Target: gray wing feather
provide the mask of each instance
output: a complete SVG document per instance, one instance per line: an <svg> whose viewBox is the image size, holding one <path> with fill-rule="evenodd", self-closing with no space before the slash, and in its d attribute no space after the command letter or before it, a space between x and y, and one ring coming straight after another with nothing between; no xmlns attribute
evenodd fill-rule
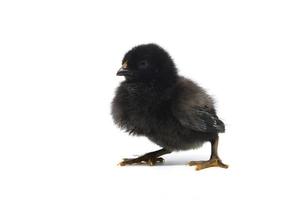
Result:
<svg viewBox="0 0 300 200"><path fill-rule="evenodd" d="M185 127L196 131L207 132L224 132L225 128L224 123L220 120L219 120L217 116L206 111L202 110L199 108L192 108L188 111L182 112L175 112L174 114L175 116L181 124L181 125Z"/></svg>

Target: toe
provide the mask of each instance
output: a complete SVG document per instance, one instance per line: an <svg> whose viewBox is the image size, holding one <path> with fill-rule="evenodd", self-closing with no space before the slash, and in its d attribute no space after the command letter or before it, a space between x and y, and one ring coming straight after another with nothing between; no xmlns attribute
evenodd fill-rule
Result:
<svg viewBox="0 0 300 200"><path fill-rule="evenodd" d="M118 164L119 166L123 166L128 165L135 163L135 160L134 162L135 159L132 159L124 158L123 161Z"/></svg>
<svg viewBox="0 0 300 200"><path fill-rule="evenodd" d="M150 158L147 162L148 165L153 166L156 164L156 161L151 159Z"/></svg>
<svg viewBox="0 0 300 200"><path fill-rule="evenodd" d="M218 162L218 165L219 167L227 169L229 167L226 163L225 165L220 159Z"/></svg>
<svg viewBox="0 0 300 200"><path fill-rule="evenodd" d="M198 170L196 171L201 170L206 168L215 167L228 168L228 165L224 164L220 159L211 159L207 161L193 161L189 162L189 165L192 166L196 166L196 168L194 169Z"/></svg>
<svg viewBox="0 0 300 200"><path fill-rule="evenodd" d="M187 164L190 166L191 166L195 165L195 161L191 161Z"/></svg>
<svg viewBox="0 0 300 200"><path fill-rule="evenodd" d="M190 167L191 166L192 166L201 164L207 161L191 161L188 163Z"/></svg>
<svg viewBox="0 0 300 200"><path fill-rule="evenodd" d="M126 164L127 163L123 161L117 164L120 166L125 166Z"/></svg>
<svg viewBox="0 0 300 200"><path fill-rule="evenodd" d="M203 166L201 165L196 165L196 166L195 170L198 171L204 168L201 167Z"/></svg>

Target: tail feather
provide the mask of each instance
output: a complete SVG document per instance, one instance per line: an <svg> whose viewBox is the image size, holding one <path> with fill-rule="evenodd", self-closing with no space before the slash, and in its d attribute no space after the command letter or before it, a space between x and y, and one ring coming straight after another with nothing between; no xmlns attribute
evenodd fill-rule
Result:
<svg viewBox="0 0 300 200"><path fill-rule="evenodd" d="M225 132L225 127L224 123L220 120L218 118L217 122L217 126L216 127L218 131L218 132L223 133Z"/></svg>

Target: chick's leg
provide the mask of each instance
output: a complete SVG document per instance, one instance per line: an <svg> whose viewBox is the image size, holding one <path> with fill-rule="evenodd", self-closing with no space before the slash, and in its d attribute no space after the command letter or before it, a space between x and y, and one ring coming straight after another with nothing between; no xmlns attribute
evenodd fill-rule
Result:
<svg viewBox="0 0 300 200"><path fill-rule="evenodd" d="M228 165L224 164L219 157L218 154L217 147L218 149L218 135L217 138L211 141L211 155L210 160L206 161L193 161L189 162L189 165L192 166L196 166L196 170L199 170L211 167L215 167L228 168Z"/></svg>
<svg viewBox="0 0 300 200"><path fill-rule="evenodd" d="M121 166L122 166L134 164L138 164L145 163L152 166L156 164L157 162L160 163L161 163L165 160L159 156L161 156L165 154L171 153L172 152L166 149L160 149L160 150L148 153L142 156L136 158L130 159L123 159L123 161L118 164Z"/></svg>

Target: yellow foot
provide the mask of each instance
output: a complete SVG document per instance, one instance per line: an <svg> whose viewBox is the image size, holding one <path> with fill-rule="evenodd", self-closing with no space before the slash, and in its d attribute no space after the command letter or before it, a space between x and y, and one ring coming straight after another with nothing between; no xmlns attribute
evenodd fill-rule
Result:
<svg viewBox="0 0 300 200"><path fill-rule="evenodd" d="M152 166L153 166L157 163L161 163L165 160L163 158L159 157L144 157L142 156L137 158L131 159L126 159L128 158L123 159L123 161L118 164L121 166L136 164L146 164Z"/></svg>
<svg viewBox="0 0 300 200"><path fill-rule="evenodd" d="M215 158L211 159L207 161L193 161L189 162L189 165L192 166L196 166L195 170L200 170L211 167L215 167L228 168L228 165L227 165L223 163L222 162L219 158Z"/></svg>

